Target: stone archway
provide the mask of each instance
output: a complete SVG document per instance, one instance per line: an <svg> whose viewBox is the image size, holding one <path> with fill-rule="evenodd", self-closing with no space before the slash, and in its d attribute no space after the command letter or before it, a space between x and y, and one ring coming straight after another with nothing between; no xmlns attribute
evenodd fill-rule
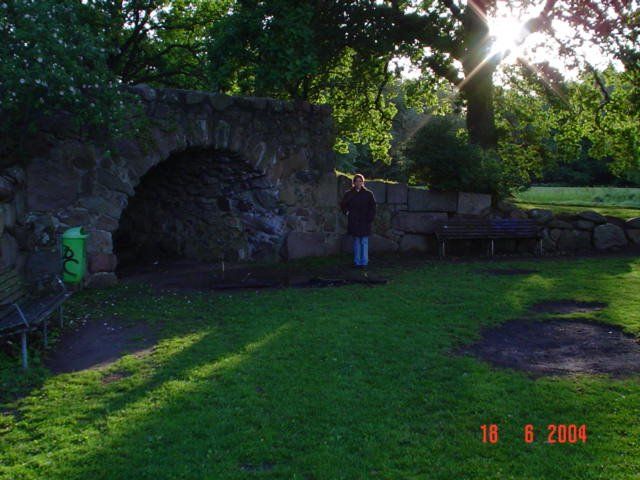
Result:
<svg viewBox="0 0 640 480"><path fill-rule="evenodd" d="M60 264L56 238L68 227L83 225L88 231L89 283L96 286L114 282L118 257L113 242L129 238L131 246L146 248L153 234L161 233L166 245L152 244L151 250L163 248L194 258L217 260L223 255L239 259L275 259L291 231L322 235L334 232L337 221L332 124L329 107L259 98L238 97L181 90L155 90L146 86L132 88L140 96L150 126L143 138L129 138L106 145L97 138L90 142L69 138L52 123L52 131L38 132L47 148L29 162L26 173L26 221L20 246L25 252L27 270L35 275L56 272ZM184 210L177 215L183 225L155 217L154 226L135 227L152 201L145 197L161 190L163 176L179 181L185 190L176 201ZM165 192L155 207L171 209L171 193ZM184 209L200 208L188 224ZM206 236L223 236L220 244L211 242ZM189 165L189 174L181 175L180 164ZM198 240L186 243L187 235Z"/></svg>
<svg viewBox="0 0 640 480"><path fill-rule="evenodd" d="M182 258L209 261L263 260L268 261L277 260L285 223L285 209L278 197L278 191L265 175L240 156L229 151L210 149L192 148L173 155L148 171L141 179L121 216L118 230L113 234L114 250L120 265L170 258Z"/></svg>

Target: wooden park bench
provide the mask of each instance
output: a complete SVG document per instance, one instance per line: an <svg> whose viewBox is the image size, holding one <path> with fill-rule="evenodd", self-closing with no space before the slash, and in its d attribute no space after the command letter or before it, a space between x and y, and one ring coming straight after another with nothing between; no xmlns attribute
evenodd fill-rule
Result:
<svg viewBox="0 0 640 480"><path fill-rule="evenodd" d="M440 256L445 256L446 241L454 239L459 240L490 240L488 253L493 257L494 251L494 241L498 239L538 239L538 251L542 252L540 229L534 220L522 219L481 219L455 218L453 219L438 221L435 230Z"/></svg>
<svg viewBox="0 0 640 480"><path fill-rule="evenodd" d="M0 271L0 336L21 334L22 365L25 370L28 366L27 343L27 334L41 325L43 326L43 339L45 347L47 346L47 322L54 310L59 309L61 328L63 324L63 317L62 304L71 294L60 279L56 279L55 285L50 288L39 287L27 283L15 269L7 268Z"/></svg>

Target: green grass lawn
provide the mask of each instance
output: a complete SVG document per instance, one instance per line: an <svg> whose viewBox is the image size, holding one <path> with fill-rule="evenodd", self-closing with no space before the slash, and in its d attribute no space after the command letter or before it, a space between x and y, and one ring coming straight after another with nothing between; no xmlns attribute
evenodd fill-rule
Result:
<svg viewBox="0 0 640 480"><path fill-rule="evenodd" d="M384 271L393 280L385 286L360 285L321 289L287 289L256 292L158 295L134 285L76 295L68 308L77 321L87 314L114 315L154 325L160 333L157 348L147 356L127 356L108 368L53 376L37 366L24 375L17 359L0 358L0 478L13 479L372 479L631 479L640 473L640 379L588 376L532 378L521 372L496 369L474 358L454 355L452 351L479 338L481 328L525 316L530 305L544 300L565 299L606 302L609 306L586 317L620 326L640 336L640 259L629 257L498 262L426 262L421 268ZM545 441L548 424L585 424L589 435L586 443L548 445ZM523 276L490 276L482 270L496 267L533 269L539 272ZM499 425L498 443L482 443L482 424ZM522 438L525 424L536 426L536 440L529 445ZM105 384L105 376L116 372L124 378Z"/></svg>
<svg viewBox="0 0 640 480"><path fill-rule="evenodd" d="M546 208L558 213L564 213L573 214L587 209L596 211L604 215L611 215L627 219L640 216L640 188L589 187L532 187L515 195L516 204L522 208L528 209L535 208Z"/></svg>

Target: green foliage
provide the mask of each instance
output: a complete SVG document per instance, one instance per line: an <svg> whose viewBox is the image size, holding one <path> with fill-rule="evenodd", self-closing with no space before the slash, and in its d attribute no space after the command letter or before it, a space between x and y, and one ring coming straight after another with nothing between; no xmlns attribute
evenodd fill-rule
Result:
<svg viewBox="0 0 640 480"><path fill-rule="evenodd" d="M410 139L403 148L403 154L407 161L407 171L412 183L425 184L434 189L489 193L502 197L507 195L509 191L522 183L517 167L510 169L500 161L495 152L483 149L469 142L465 131L460 128L459 120L451 117L432 117Z"/></svg>
<svg viewBox="0 0 640 480"><path fill-rule="evenodd" d="M377 161L374 161L371 150L367 144L359 144L349 143L347 153L338 153L336 156L336 170L349 174L364 173L367 179L382 179L403 182L407 181L404 165L402 161L395 158L389 163Z"/></svg>
<svg viewBox="0 0 640 480"><path fill-rule="evenodd" d="M627 73L617 72L610 68L603 72L593 71L585 74L577 81L549 86L533 76L525 69L514 67L508 72L512 86L496 89L496 122L500 136L498 150L502 159L517 168L527 179L544 178L553 180L560 175L568 181L580 184L602 183L607 176L603 169L609 168L609 179L614 175L629 182L638 181L640 166L640 115L633 105L632 96L634 88ZM581 166L574 168L568 166L581 161ZM548 172L557 172L550 176Z"/></svg>
<svg viewBox="0 0 640 480"><path fill-rule="evenodd" d="M118 134L124 123L126 95L119 89L119 83L107 66L108 51L104 47L103 36L93 31L82 21L88 7L76 1L52 0L3 0L0 4L0 130L3 141L0 145L0 163L13 163L23 154L32 135L39 125L56 122L49 117L65 112L70 114L75 122L68 126L79 134L86 134L93 130Z"/></svg>
<svg viewBox="0 0 640 480"><path fill-rule="evenodd" d="M207 89L209 85L205 64L206 60L206 35L210 25L225 15L227 10L233 2L229 0L86 0L84 21L94 31L103 35L108 54L107 63L111 71L125 84L146 83L156 86L196 89Z"/></svg>

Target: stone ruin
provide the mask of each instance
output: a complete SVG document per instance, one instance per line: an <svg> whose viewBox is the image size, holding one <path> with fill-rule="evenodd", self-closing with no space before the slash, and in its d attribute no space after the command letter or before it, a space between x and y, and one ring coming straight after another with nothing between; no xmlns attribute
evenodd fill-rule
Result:
<svg viewBox="0 0 640 480"><path fill-rule="evenodd" d="M35 278L60 271L59 237L68 227L83 226L87 230L88 286L99 286L115 282L117 265L171 257L211 261L274 261L349 251L351 244L346 234L346 222L337 205L351 181L334 173L333 129L330 108L302 102L284 102L266 98L238 97L181 90L157 90L141 85L132 89L141 99L150 126L146 136L106 143L99 138L84 141L69 134L68 117L53 118L33 137L31 158L25 167L13 166L0 173L0 265L17 267ZM525 212L502 202L492 206L491 196L460 192L435 192L400 184L367 181L379 205L370 244L371 251L437 252L433 232L436 220L462 216L513 218L532 217L540 223L545 251L607 250L640 244L640 219L625 221L588 212L560 218L542 209ZM530 251L534 248L525 241L503 241L497 251Z"/></svg>

